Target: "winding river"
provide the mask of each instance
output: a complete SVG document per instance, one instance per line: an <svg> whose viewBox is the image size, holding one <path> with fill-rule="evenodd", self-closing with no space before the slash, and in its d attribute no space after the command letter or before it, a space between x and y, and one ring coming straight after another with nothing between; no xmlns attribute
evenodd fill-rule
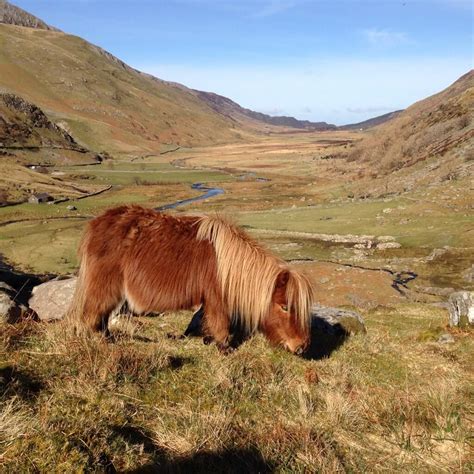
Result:
<svg viewBox="0 0 474 474"><path fill-rule="evenodd" d="M155 208L155 210L160 211L171 209L194 202L204 200L208 198L214 197L225 193L224 189L211 187L206 186L201 183L195 183L191 185L191 188L196 190L203 191L202 195L191 198L181 200Z"/></svg>

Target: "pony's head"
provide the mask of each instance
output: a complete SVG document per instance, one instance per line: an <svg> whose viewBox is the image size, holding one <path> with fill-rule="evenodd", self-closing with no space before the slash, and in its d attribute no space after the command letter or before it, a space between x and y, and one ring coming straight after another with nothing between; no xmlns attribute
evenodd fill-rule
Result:
<svg viewBox="0 0 474 474"><path fill-rule="evenodd" d="M312 300L312 290L309 281L303 276L290 270L282 270L278 275L276 279L268 314L261 322L260 329L269 341L275 345L282 346L291 352L299 355L303 353L309 344L310 340L310 311Z"/></svg>
<svg viewBox="0 0 474 474"><path fill-rule="evenodd" d="M310 283L304 276L288 268L285 263L264 249L241 229L222 217L212 217L207 216L200 219L197 235L198 240L208 240L213 244L216 253L218 274L224 299L227 305L229 315L248 333L252 333L259 329L273 344L282 346L294 353L302 353L309 342L310 310L313 297Z"/></svg>

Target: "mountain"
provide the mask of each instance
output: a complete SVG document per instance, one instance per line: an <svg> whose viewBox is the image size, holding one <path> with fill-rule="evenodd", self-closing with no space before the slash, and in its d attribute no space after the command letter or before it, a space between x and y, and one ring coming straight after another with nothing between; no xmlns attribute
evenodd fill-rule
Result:
<svg viewBox="0 0 474 474"><path fill-rule="evenodd" d="M0 0L0 23L27 27L48 30L55 31L59 31L59 30L46 24L45 22L20 8L4 0Z"/></svg>
<svg viewBox="0 0 474 474"><path fill-rule="evenodd" d="M237 141L274 126L314 130L335 129L334 125L298 120L292 117L273 117L243 108L231 100L216 94L192 90L180 84L165 81L133 69L108 52L80 38L62 32L8 2L0 0L0 91L13 93L39 106L57 121L63 122L80 143L90 149L116 152L157 152L163 144L194 145L208 145Z"/></svg>
<svg viewBox="0 0 474 474"><path fill-rule="evenodd" d="M193 90L197 97L204 101L214 110L223 115L228 117L237 122L244 124L248 123L249 119L256 122L277 126L289 127L299 129L314 130L321 131L338 129L335 125L329 124L325 122L312 122L304 120L299 120L293 117L285 116L272 116L241 107L240 105L230 99L215 93Z"/></svg>
<svg viewBox="0 0 474 474"><path fill-rule="evenodd" d="M11 93L19 96L43 109L54 121L63 123L81 145L96 151L105 150L112 152L158 152L163 144L193 145L214 144L239 140L242 132L231 119L218 113L201 100L189 89L144 74L130 67L112 55L80 38L50 29L26 27L16 25L35 24L31 16L23 16L19 13L8 17L9 24L0 24L0 91ZM4 4L3 13L11 11L8 4Z"/></svg>
<svg viewBox="0 0 474 474"><path fill-rule="evenodd" d="M338 129L341 130L365 130L377 126L394 119L400 115L404 110L397 110L392 112L391 112L378 116L369 119L361 122L339 126Z"/></svg>
<svg viewBox="0 0 474 474"><path fill-rule="evenodd" d="M439 180L457 179L473 173L474 159L474 125L472 112L474 108L474 73L472 69L443 91L416 103L401 112L393 119L376 128L352 148L347 157L348 161L356 161L375 174L384 175L410 169L416 165L417 176L429 183Z"/></svg>

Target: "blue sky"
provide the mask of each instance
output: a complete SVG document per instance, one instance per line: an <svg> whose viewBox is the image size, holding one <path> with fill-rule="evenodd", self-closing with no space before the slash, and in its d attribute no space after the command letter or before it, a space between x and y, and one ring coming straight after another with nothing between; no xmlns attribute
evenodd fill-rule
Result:
<svg viewBox="0 0 474 474"><path fill-rule="evenodd" d="M136 68L153 74L163 79L182 83L190 87L222 94L249 108L267 113L292 115L298 118L339 124L355 122L400 108L441 90L473 67L473 13L471 0L171 0L11 0L16 4L66 32L73 33L101 46Z"/></svg>

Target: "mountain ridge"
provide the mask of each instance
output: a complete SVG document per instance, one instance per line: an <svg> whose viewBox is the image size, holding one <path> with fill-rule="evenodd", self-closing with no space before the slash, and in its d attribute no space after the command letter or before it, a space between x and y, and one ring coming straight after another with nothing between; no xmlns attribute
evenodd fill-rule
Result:
<svg viewBox="0 0 474 474"><path fill-rule="evenodd" d="M253 120L272 125L319 131L334 130L338 128L335 125L324 122L313 122L305 120L300 120L290 116L273 116L242 107L233 100L221 95L211 92L207 92L193 89L193 91L199 98L208 103L210 107L222 114L230 117L237 121L242 120L242 117Z"/></svg>
<svg viewBox="0 0 474 474"><path fill-rule="evenodd" d="M60 30L48 24L39 18L5 0L0 0L0 23L39 29L42 29L52 31L60 31Z"/></svg>
<svg viewBox="0 0 474 474"><path fill-rule="evenodd" d="M339 130L363 130L375 127L394 119L404 111L404 109L401 109L393 111L378 116L372 117L366 120L360 122L343 125L338 127Z"/></svg>

